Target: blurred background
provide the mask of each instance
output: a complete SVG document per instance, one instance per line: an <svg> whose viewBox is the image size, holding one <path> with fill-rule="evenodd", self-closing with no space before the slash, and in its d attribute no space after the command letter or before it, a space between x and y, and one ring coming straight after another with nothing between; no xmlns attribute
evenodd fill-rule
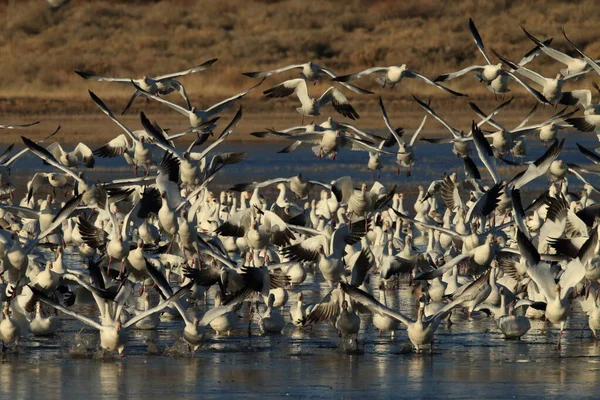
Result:
<svg viewBox="0 0 600 400"><path fill-rule="evenodd" d="M369 67L407 64L411 68L431 77L485 61L474 44L468 28L468 17L473 18L488 49L492 47L510 59L517 60L534 45L519 28L520 23L539 38L554 37L553 47L574 54L558 29L563 26L571 39L591 56L600 56L600 39L596 28L600 11L597 1L490 1L460 0L449 2L426 0L325 0L317 1L289 0L131 0L127 1L77 0L7 0L0 2L0 13L3 19L0 38L1 64L0 117L13 123L21 117L72 116L91 111L98 114L85 89L91 89L115 108L121 109L133 90L124 85L84 81L72 71L83 70L114 77L136 77L157 75L189 68L212 58L220 60L209 70L181 78L193 104L205 107L253 85L255 81L240 72L268 69L311 60L342 75ZM416 118L422 115L411 96L433 97L432 105L441 113L462 110L467 113L466 101L473 100L494 104L501 102L469 74L446 85L470 95L468 99L457 99L419 81L406 80L392 89L377 88L373 79L361 79L355 84L380 94L399 119L401 109ZM264 125L265 116L283 124L297 124L301 120L294 110L297 98L262 101L261 92L285 80L298 77L295 70L270 78L243 103L253 112L256 126ZM367 126L381 124L376 97L346 93ZM162 106L137 100L128 118L135 118L141 109L167 114L175 121L184 123L178 114ZM545 75L554 75L562 66L543 54L529 66ZM524 115L528 110L514 109L514 105L533 106L533 101L517 84L511 84L516 101L507 114ZM589 88L595 73L590 73L587 78L568 84L568 89ZM319 96L329 85L329 81L309 89ZM458 125L470 123L471 114L456 116ZM172 101L181 100L174 94Z"/></svg>

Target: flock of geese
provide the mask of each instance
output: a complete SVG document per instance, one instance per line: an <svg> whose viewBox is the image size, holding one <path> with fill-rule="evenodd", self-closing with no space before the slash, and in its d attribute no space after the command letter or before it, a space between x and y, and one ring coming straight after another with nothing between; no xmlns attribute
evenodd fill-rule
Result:
<svg viewBox="0 0 600 400"><path fill-rule="evenodd" d="M436 330L462 309L470 320L473 313L487 312L506 338L520 338L529 331L531 318L543 318L560 328L558 348L574 302L587 314L593 336L600 327L600 267L598 222L600 206L591 199L600 190L588 180L599 172L560 160L565 141L556 136L563 129L600 133L600 118L590 90L563 91L563 85L593 71L600 74L600 67L565 36L578 57L569 56L522 29L535 46L517 63L495 53L501 63L493 63L472 20L468 26L485 62L431 79L405 66L375 67L343 76L312 62L286 66L275 70L243 73L257 83L242 92L204 109L193 106L180 78L212 67L216 58L185 71L140 79L102 77L89 72L76 71L84 79L122 84L134 91L123 112L139 97L162 103L190 119L188 130L174 135L140 112L141 130L130 130L94 92L88 92L98 108L120 128L120 135L94 150L82 142L72 150L48 141L56 132L37 142L22 136L24 150L11 156L12 146L0 156L0 179L3 187L0 209L0 299L2 306L0 333L3 348L33 336L58 334L64 314L99 332L101 348L123 355L131 329L155 329L165 317L183 319L183 339L193 352L202 346L208 329L224 335L239 332L238 312L245 305L263 333L279 333L290 323L299 329L315 324L332 324L331 332L356 339L362 315L372 314L372 324L383 333L404 329L417 352L433 348ZM471 102L476 117L468 132L455 129L427 103L415 97L425 116L409 140L391 120L381 97L379 103L385 128L383 137L329 117L324 122L253 133L257 137L274 136L290 141L281 153L289 153L308 143L317 157L334 159L343 149L367 152L374 183L358 183L348 175L327 183L301 175L237 184L216 195L208 186L221 171L243 161L245 153L217 151L242 119L242 106L222 130L217 126L220 114L265 82L291 70L298 70L301 77L284 81L263 92L267 99L296 95L302 120L334 111L354 121L360 117L344 93L371 94L353 83L373 77L384 88L393 88L406 78L416 79L456 97L465 95L441 85L471 73L494 94L504 95L513 81L526 90L537 104L567 106L543 122L532 124L535 107L516 128L507 129L496 120L510 99L488 114ZM396 156L397 172L417 164L416 141L429 116L440 122L451 134L425 140L430 143L451 143L457 162L464 164L464 176L453 173L420 188L415 203L407 206L400 186L387 187L374 180L389 155ZM43 160L52 172L37 172L28 183L25 197L17 204L11 188L11 167L27 151ZM132 178L96 182L86 177L98 158L123 157L134 171ZM411 285L416 319L389 307L387 299L398 285ZM310 269L324 281L329 293L316 304L305 303L301 287ZM533 58L544 55L564 65L554 78L547 78L525 67ZM537 136L548 147L538 160L526 161L524 137ZM532 203L522 201L521 190L536 179L549 181ZM497 166L500 161L524 167L516 176L501 176ZM600 153L578 145L583 158L600 165ZM320 96L310 84L321 80L332 83ZM202 301L215 304L201 317L194 305ZM275 185L279 196L268 201L261 193ZM581 192L573 195L570 177L582 182ZM177 105L168 95L178 92L185 105ZM0 125L4 129L27 129L30 125ZM66 265L65 251L80 261ZM173 143L177 138L190 144L184 150ZM289 315L280 311L292 296ZM95 311L80 306L93 303Z"/></svg>

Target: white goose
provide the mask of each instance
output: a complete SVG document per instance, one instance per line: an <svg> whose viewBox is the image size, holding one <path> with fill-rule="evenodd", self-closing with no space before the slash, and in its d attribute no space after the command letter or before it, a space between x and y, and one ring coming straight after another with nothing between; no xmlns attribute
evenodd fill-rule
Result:
<svg viewBox="0 0 600 400"><path fill-rule="evenodd" d="M375 67L364 70L357 73L336 77L331 80L341 82L348 82L372 74L380 76L375 80L385 88L387 86L392 88L397 84L401 82L403 78L408 78L419 79L446 92L456 96L464 96L464 94L454 91L436 83L427 77L413 70L409 70L406 64L402 64L401 66Z"/></svg>
<svg viewBox="0 0 600 400"><path fill-rule="evenodd" d="M346 284L342 282L341 285L343 291L359 303L367 307L374 313L382 314L398 320L407 326L408 335L409 339L416 349L417 353L421 352L424 346L431 345L430 350L433 353L433 341L435 332L441 323L452 309L462 303L478 296L480 291L486 287L489 277L489 273L483 275L475 281L469 285L467 289L463 291L461 295L446 305L433 315L429 317L424 317L424 311L425 303L421 301L416 321L398 312L390 309L377 301L369 294L359 289Z"/></svg>
<svg viewBox="0 0 600 400"><path fill-rule="evenodd" d="M91 72L75 71L78 75L87 80L91 80L105 82L111 82L125 84L130 84L134 82L145 92L153 94L167 95L174 91L178 91L186 103L188 109L191 108L190 102L184 87L176 78L205 70L214 64L218 59L215 58L207 61L197 66L186 70L168 74L152 77L145 76L139 79L106 77L98 76ZM122 113L126 112L136 98L142 94L140 90L136 90L128 102Z"/></svg>
<svg viewBox="0 0 600 400"><path fill-rule="evenodd" d="M251 92L263 82L263 79L259 83L248 89L222 101L204 110L199 109L193 106L189 109L180 106L158 96L149 93L135 84L136 89L140 90L143 94L151 98L168 106L183 115L187 116L191 127L203 132L213 128L214 117L230 107L236 102Z"/></svg>
<svg viewBox="0 0 600 400"><path fill-rule="evenodd" d="M307 85L305 79L292 79L284 82L263 92L267 98L278 98L290 96L291 94L295 93L302 105L295 110L302 115L302 124L305 116L310 116L314 117L320 115L320 109L330 102L338 113L353 120L360 118L358 114L350 104L345 95L339 90L332 86L318 98L311 98L308 93Z"/></svg>
<svg viewBox="0 0 600 400"><path fill-rule="evenodd" d="M379 104L385 124L389 132L394 138L398 144L397 160L398 166L397 171L397 175L399 175L400 167L408 168L407 176L411 176L411 167L415 160L414 149L416 140L424 125L427 119L427 114L423 119L420 125L413 135L409 143L404 142L397 133L395 129L391 125L390 121L383 104L381 97L379 98Z"/></svg>
<svg viewBox="0 0 600 400"><path fill-rule="evenodd" d="M289 65L273 70L266 71L246 72L241 74L253 78L265 78L272 75L294 69L301 69L301 77L307 81L316 83L316 82L324 79L324 74L332 78L336 78L337 76L334 72L329 69L318 65L311 61L306 63ZM345 87L359 94L372 94L372 92L365 90L345 82L339 82Z"/></svg>

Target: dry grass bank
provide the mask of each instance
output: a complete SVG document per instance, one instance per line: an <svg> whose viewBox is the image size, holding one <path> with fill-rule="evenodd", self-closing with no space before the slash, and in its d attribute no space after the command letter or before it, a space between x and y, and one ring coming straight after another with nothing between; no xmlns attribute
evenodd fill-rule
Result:
<svg viewBox="0 0 600 400"><path fill-rule="evenodd" d="M55 114L78 114L94 110L86 89L90 88L117 109L121 108L131 92L129 88L117 84L86 82L72 72L78 68L109 76L135 77L181 70L217 56L220 61L210 70L183 78L193 103L203 106L247 87L254 83L240 72L312 60L341 74L376 65L397 65L402 63L431 76L483 61L473 43L468 28L468 18L473 16L486 45L515 60L533 46L517 25L523 24L540 37L555 36L555 47L571 52L557 29L563 24L572 39L591 55L600 55L596 24L600 11L595 1L490 1L460 0L449 2L432 1L358 0L309 2L301 0L224 0L100 1L73 0L58 11L50 11L43 0L9 0L0 4L0 13L3 17L0 39L0 50L3 55L0 72L4 78L0 90L0 118L46 119ZM376 90L400 114L404 108L417 112L410 100L411 94L434 97L434 103L448 114L464 108L465 100L451 99L444 93L419 82L404 82L394 89L379 90L367 79L356 82L361 86ZM270 126L282 117L296 123L293 100L264 102L258 90L250 96L246 110L264 114L256 119L256 125ZM368 127L378 119L376 100L351 93L350 97ZM466 92L473 98L484 98L494 103L493 96L469 75L452 83L452 88ZM544 74L553 74L561 67L547 56L540 56L531 65ZM263 90L295 74L288 73L265 81ZM532 104L518 87L512 86L524 106ZM590 87L588 80L580 80L568 88ZM154 105L148 111L178 117ZM320 93L327 83L321 83L313 91ZM148 107L139 101L133 111Z"/></svg>

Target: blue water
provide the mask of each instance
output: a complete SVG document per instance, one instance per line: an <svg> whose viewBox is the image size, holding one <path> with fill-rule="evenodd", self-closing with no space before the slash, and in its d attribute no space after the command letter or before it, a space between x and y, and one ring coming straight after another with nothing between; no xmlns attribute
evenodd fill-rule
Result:
<svg viewBox="0 0 600 400"><path fill-rule="evenodd" d="M56 338L24 337L17 351L10 350L2 356L0 366L0 398L167 398L217 398L225 396L259 398L355 398L368 396L378 398L527 398L558 397L596 398L600 376L600 347L592 340L590 329L579 330L587 322L578 305L573 305L573 314L560 352L556 351L557 329L551 327L542 332L543 321L532 321L532 330L519 341L505 341L491 318L480 316L470 323L460 311L454 315L452 328L441 327L437 334L434 354L412 354L404 326L391 338L386 334L382 338L371 324L365 329L370 317L364 315L358 352L349 354L339 349L340 340L331 325L319 325L310 330L299 331L288 322L282 335L260 336L255 319L251 326L252 338L247 333L248 311L242 309L241 327L231 337L218 337L209 332L207 344L193 357L182 351L180 342L182 323L178 321L165 322L154 332L131 332L125 359L97 359L92 357L98 341L97 333L64 316L64 331ZM227 167L215 184L223 188L234 183L294 175L299 172L310 178L328 181L348 174L360 181L371 181L371 173L366 170L367 153L344 151L334 160L318 160L308 148L299 148L292 154L276 154L287 142L262 144L229 143L222 146L220 151L247 151L247 159L238 165ZM380 181L387 185L399 184L399 191L414 191L415 185L427 183L444 172L462 171L462 162L450 153L450 146L419 143L413 177L395 176L394 156L387 156L389 166L383 170ZM133 175L121 158L109 160L97 159L98 172L90 172L91 179L121 178ZM317 302L329 289L320 276L311 273L301 288L307 302ZM389 304L414 317L410 289L404 281L399 289L388 293ZM29 154L18 162L12 172L17 185L38 169L51 170ZM561 156L564 161L589 165L570 138ZM529 159L534 159L546 151L541 144L528 141ZM70 351L75 342L84 342L91 350L82 357ZM577 141L590 148L596 147L596 137L577 134ZM547 182L541 178L532 185L533 190L541 190ZM284 312L288 321L288 307L295 302L295 292L290 291L290 300ZM148 355L148 343L155 345L158 355ZM199 305L200 313L210 307L210 305ZM67 262L77 265L78 260L71 257ZM371 285L377 286L376 277Z"/></svg>

